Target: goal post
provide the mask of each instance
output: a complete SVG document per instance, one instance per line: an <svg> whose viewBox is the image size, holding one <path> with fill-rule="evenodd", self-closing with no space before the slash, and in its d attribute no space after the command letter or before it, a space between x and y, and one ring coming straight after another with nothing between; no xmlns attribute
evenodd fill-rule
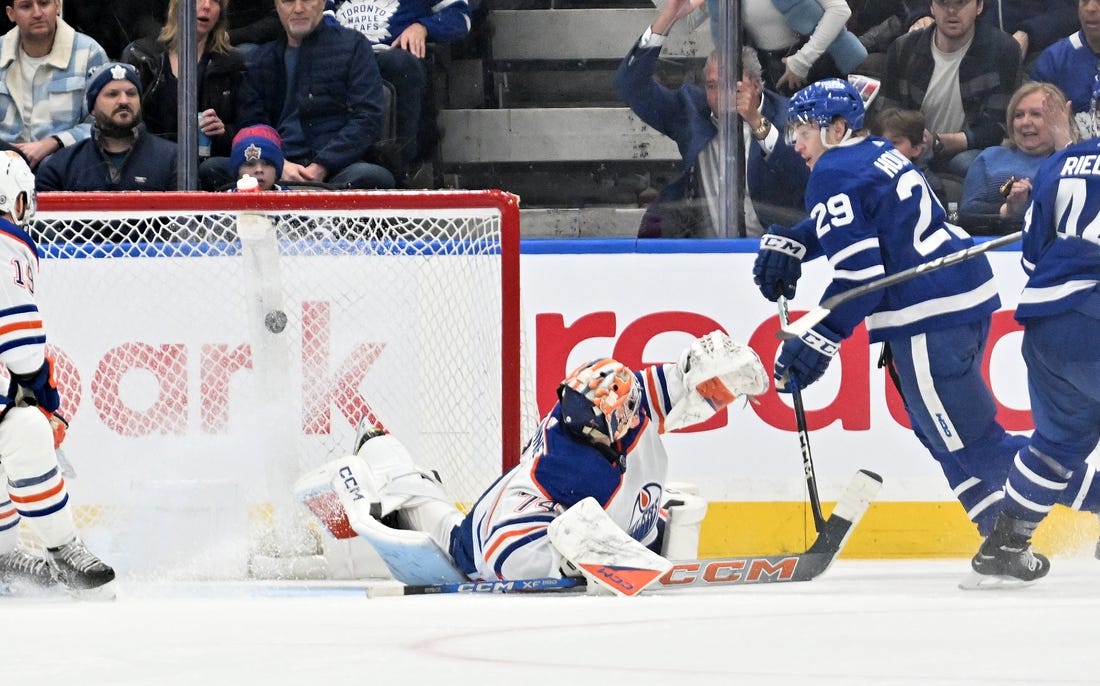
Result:
<svg viewBox="0 0 1100 686"><path fill-rule="evenodd" d="M65 449L79 476L69 485L85 535L119 571L188 578L246 576L249 551L274 546L293 553L310 545L302 541L303 515L289 498L295 477L349 451L358 417L367 416L400 437L423 467L436 469L459 505L471 503L492 480L516 462L525 436L537 421L532 377L524 355L520 290L518 198L500 191L431 191L427 192L147 193L43 193L30 231L43 255L38 290L66 415L72 421Z"/></svg>

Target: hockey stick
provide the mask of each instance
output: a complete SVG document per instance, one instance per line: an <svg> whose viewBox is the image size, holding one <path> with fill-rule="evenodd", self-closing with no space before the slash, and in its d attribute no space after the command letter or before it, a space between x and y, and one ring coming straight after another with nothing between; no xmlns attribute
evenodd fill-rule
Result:
<svg viewBox="0 0 1100 686"><path fill-rule="evenodd" d="M792 397L807 489L816 533L820 533L825 525L825 519L822 513L815 472L809 440L809 436L804 407L800 389L795 385L791 392ZM789 312L787 299L781 295L777 301L781 328L789 325Z"/></svg>
<svg viewBox="0 0 1100 686"><path fill-rule="evenodd" d="M859 470L834 508L811 547L804 552L785 555L739 556L722 558L676 561L647 592L674 591L681 588L690 588L810 581L825 572L835 559L881 487L883 478L867 470ZM370 587L366 592L368 597L399 596L462 593L537 593L584 588L589 584L582 578L563 577L497 581L478 581L417 585L393 585Z"/></svg>
<svg viewBox="0 0 1100 686"><path fill-rule="evenodd" d="M886 288L941 268L953 265L980 255L990 250L1018 242L1022 236L1022 232L1015 232L944 256L831 296L794 322L781 327L777 335L780 339L799 338L822 321L838 306L872 292Z"/></svg>

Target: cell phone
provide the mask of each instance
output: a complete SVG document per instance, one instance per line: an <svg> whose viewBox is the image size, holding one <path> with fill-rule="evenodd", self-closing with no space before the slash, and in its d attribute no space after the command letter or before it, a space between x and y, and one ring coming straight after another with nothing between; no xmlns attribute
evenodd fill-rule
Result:
<svg viewBox="0 0 1100 686"><path fill-rule="evenodd" d="M999 192L1002 197L1006 198L1010 195L1013 185L1018 179L1014 176L1010 176L1005 183L1000 186Z"/></svg>

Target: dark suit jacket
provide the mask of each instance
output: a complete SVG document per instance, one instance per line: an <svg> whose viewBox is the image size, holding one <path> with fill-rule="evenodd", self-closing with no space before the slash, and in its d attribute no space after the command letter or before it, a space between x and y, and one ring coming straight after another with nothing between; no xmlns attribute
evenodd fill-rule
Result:
<svg viewBox="0 0 1100 686"><path fill-rule="evenodd" d="M659 192L658 203L683 200L697 195L699 188L695 167L699 154L718 132L704 89L692 84L686 84L675 90L660 85L652 77L661 48L639 48L636 43L620 65L614 79L614 86L619 97L647 124L675 141L683 161L682 174ZM767 158L760 146L754 142L746 150L748 169L746 180L747 189L761 223L765 228L770 223L768 215L763 214L769 204L782 207L804 214L804 194L809 172L805 162L783 139L787 119L785 98L771 91L764 91L763 113L781 133L779 143Z"/></svg>

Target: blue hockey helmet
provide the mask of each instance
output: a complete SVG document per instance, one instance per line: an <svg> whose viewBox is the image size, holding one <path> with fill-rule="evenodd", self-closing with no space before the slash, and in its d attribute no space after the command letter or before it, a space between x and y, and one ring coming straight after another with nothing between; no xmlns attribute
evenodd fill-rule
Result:
<svg viewBox="0 0 1100 686"><path fill-rule="evenodd" d="M829 78L811 84L801 89L792 96L788 104L788 121L790 126L815 122L821 129L827 126L837 117L843 117L851 131L862 129L865 115L865 108L863 100L857 91L847 80L836 78Z"/></svg>
<svg viewBox="0 0 1100 686"><path fill-rule="evenodd" d="M569 374L559 387L559 394L563 424L572 431L593 441L609 445L623 437L629 429L637 426L641 394L639 383L630 369L611 358L603 358L585 363Z"/></svg>

